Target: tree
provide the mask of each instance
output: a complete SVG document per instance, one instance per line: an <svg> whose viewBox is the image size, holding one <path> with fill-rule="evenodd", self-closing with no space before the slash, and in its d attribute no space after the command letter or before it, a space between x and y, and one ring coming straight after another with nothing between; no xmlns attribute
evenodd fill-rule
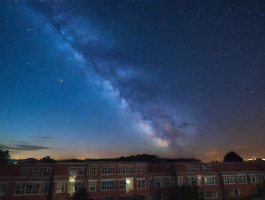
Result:
<svg viewBox="0 0 265 200"><path fill-rule="evenodd" d="M50 156L46 156L47 157L43 157L41 160L40 158L40 162L54 162L54 158L53 160Z"/></svg>
<svg viewBox="0 0 265 200"><path fill-rule="evenodd" d="M236 153L232 151L228 153L224 156L223 161L224 162L243 162L243 158Z"/></svg>
<svg viewBox="0 0 265 200"><path fill-rule="evenodd" d="M4 151L5 150L0 149L0 163L5 163L9 160L7 159L10 159L10 155L8 150Z"/></svg>

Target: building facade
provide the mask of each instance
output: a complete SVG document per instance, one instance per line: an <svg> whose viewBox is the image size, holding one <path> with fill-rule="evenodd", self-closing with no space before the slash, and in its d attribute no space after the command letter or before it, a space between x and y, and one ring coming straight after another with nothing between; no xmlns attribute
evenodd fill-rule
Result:
<svg viewBox="0 0 265 200"><path fill-rule="evenodd" d="M174 199L174 194L178 192L180 187L198 186L200 196L206 199L222 200L223 199L246 199L251 195L257 191L257 186L261 187L265 178L265 163L202 163L198 162L190 163L169 163L165 162L161 163L125 162L85 162L83 163L38 163L32 164L28 163L20 164L4 164L0 165L0 189L1 199L10 200L29 200L33 199L48 200L67 200L74 199L77 193L82 194L89 200L131 200L137 198L143 200L167 200Z"/></svg>

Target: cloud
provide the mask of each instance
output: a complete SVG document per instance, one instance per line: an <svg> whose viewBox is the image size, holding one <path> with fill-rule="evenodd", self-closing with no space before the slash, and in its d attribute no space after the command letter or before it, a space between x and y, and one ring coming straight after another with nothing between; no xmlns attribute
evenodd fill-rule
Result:
<svg viewBox="0 0 265 200"><path fill-rule="evenodd" d="M28 137L35 138L35 140L33 141L37 141L41 142L51 140L52 138L48 136L30 136Z"/></svg>
<svg viewBox="0 0 265 200"><path fill-rule="evenodd" d="M34 145L30 145L14 144L13 146L9 146L1 144L0 145L0 149L15 150L27 151L27 150L31 151L32 150L38 150L51 149L50 147L38 146Z"/></svg>

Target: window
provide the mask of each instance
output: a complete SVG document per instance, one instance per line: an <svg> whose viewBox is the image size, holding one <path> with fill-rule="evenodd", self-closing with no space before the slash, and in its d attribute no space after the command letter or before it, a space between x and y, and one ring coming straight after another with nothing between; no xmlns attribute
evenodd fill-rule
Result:
<svg viewBox="0 0 265 200"><path fill-rule="evenodd" d="M188 172L199 172L200 170L198 165L190 165L186 166L187 173Z"/></svg>
<svg viewBox="0 0 265 200"><path fill-rule="evenodd" d="M218 180L217 176L208 176L210 177L205 177L205 185L218 185Z"/></svg>
<svg viewBox="0 0 265 200"><path fill-rule="evenodd" d="M113 197L101 197L100 200L115 200L115 198Z"/></svg>
<svg viewBox="0 0 265 200"><path fill-rule="evenodd" d="M96 191L96 186L97 182L95 181L89 181L89 191Z"/></svg>
<svg viewBox="0 0 265 200"><path fill-rule="evenodd" d="M155 182L155 187L161 187L161 178L154 178Z"/></svg>
<svg viewBox="0 0 265 200"><path fill-rule="evenodd" d="M43 183L42 186L42 192L40 193L47 194L51 193L51 183Z"/></svg>
<svg viewBox="0 0 265 200"><path fill-rule="evenodd" d="M261 183L262 181L262 175L260 174L252 174L251 177L251 183Z"/></svg>
<svg viewBox="0 0 265 200"><path fill-rule="evenodd" d="M82 168L78 167L80 168L71 167L69 170L70 175L85 175L85 168Z"/></svg>
<svg viewBox="0 0 265 200"><path fill-rule="evenodd" d="M23 167L22 170L22 175L29 175L29 168L27 167Z"/></svg>
<svg viewBox="0 0 265 200"><path fill-rule="evenodd" d="M0 192L1 195L0 196L3 195L5 195L7 192L7 184L2 184L0 188L1 191Z"/></svg>
<svg viewBox="0 0 265 200"><path fill-rule="evenodd" d="M84 189L84 184L81 182L69 182L68 185L68 192L73 193L74 192L78 192L82 190L83 187Z"/></svg>
<svg viewBox="0 0 265 200"><path fill-rule="evenodd" d="M175 186L175 178L164 178L164 186Z"/></svg>
<svg viewBox="0 0 265 200"><path fill-rule="evenodd" d="M134 182L133 178L126 178L126 189L129 190L133 190L134 188ZM127 198L128 198L128 197L127 196Z"/></svg>
<svg viewBox="0 0 265 200"><path fill-rule="evenodd" d="M170 196L169 193L162 193L161 195L162 199L160 200L170 200Z"/></svg>
<svg viewBox="0 0 265 200"><path fill-rule="evenodd" d="M79 192L80 191L84 188L84 184L81 182L75 182L74 188L74 192Z"/></svg>
<svg viewBox="0 0 265 200"><path fill-rule="evenodd" d="M246 184L247 182L247 180L246 175L237 175L238 183L241 184Z"/></svg>
<svg viewBox="0 0 265 200"><path fill-rule="evenodd" d="M193 186L197 185L197 177L187 177L188 183L189 186Z"/></svg>
<svg viewBox="0 0 265 200"><path fill-rule="evenodd" d="M97 175L97 166L90 166L90 175Z"/></svg>
<svg viewBox="0 0 265 200"><path fill-rule="evenodd" d="M49 167L44 167L43 170L43 175L51 175L51 168Z"/></svg>
<svg viewBox="0 0 265 200"><path fill-rule="evenodd" d="M120 180L119 183L119 189L121 190L125 190L126 188L126 180Z"/></svg>
<svg viewBox="0 0 265 200"><path fill-rule="evenodd" d="M103 175L112 174L116 174L116 167L112 166L114 167L102 167L102 173Z"/></svg>
<svg viewBox="0 0 265 200"><path fill-rule="evenodd" d="M204 192L200 190L199 193L199 197L200 199L204 199Z"/></svg>
<svg viewBox="0 0 265 200"><path fill-rule="evenodd" d="M146 187L146 183L145 179L138 179L137 182L137 188L140 189L145 189Z"/></svg>
<svg viewBox="0 0 265 200"><path fill-rule="evenodd" d="M105 191L110 190L114 190L115 188L115 181L101 181L101 190Z"/></svg>
<svg viewBox="0 0 265 200"><path fill-rule="evenodd" d="M18 194L16 195L20 194L24 194L24 185L21 183L17 183L15 189L15 194Z"/></svg>
<svg viewBox="0 0 265 200"><path fill-rule="evenodd" d="M212 166L210 165L203 165L203 172L211 172L212 170Z"/></svg>
<svg viewBox="0 0 265 200"><path fill-rule="evenodd" d="M56 185L56 193L63 193L64 191L64 184L65 186L64 182L57 182Z"/></svg>
<svg viewBox="0 0 265 200"><path fill-rule="evenodd" d="M38 194L39 192L39 184L27 184L26 186L26 190L25 194Z"/></svg>
<svg viewBox="0 0 265 200"><path fill-rule="evenodd" d="M227 190L226 188L225 192L225 196L228 197L239 196L240 194L239 193L239 189L233 189Z"/></svg>
<svg viewBox="0 0 265 200"><path fill-rule="evenodd" d="M77 174L80 175L85 175L86 168L78 168Z"/></svg>
<svg viewBox="0 0 265 200"><path fill-rule="evenodd" d="M178 186L183 186L183 177L178 177Z"/></svg>
<svg viewBox="0 0 265 200"><path fill-rule="evenodd" d="M219 196L219 190L206 190L205 193L205 198L218 198Z"/></svg>
<svg viewBox="0 0 265 200"><path fill-rule="evenodd" d="M202 176L201 175L197 175L197 185L199 186L203 185L202 180Z"/></svg>
<svg viewBox="0 0 265 200"><path fill-rule="evenodd" d="M127 167L121 166L123 167L119 167L119 174L133 174L133 167L131 166L125 166Z"/></svg>
<svg viewBox="0 0 265 200"><path fill-rule="evenodd" d="M235 176L233 175L224 175L222 176L224 184L224 185L228 185L235 184Z"/></svg>
<svg viewBox="0 0 265 200"><path fill-rule="evenodd" d="M137 174L145 174L145 166L138 166L137 169Z"/></svg>
<svg viewBox="0 0 265 200"><path fill-rule="evenodd" d="M40 167L36 168L33 168L32 176L33 175L38 175L42 174L42 168L38 168Z"/></svg>

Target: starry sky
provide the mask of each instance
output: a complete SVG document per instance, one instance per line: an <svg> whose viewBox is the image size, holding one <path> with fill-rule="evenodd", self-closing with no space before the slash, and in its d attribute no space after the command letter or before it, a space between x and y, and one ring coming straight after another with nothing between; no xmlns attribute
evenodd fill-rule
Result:
<svg viewBox="0 0 265 200"><path fill-rule="evenodd" d="M43 157L49 155L54 159L115 157L145 153L168 157L178 156L199 158L204 161L221 160L226 153L233 150L244 158L265 157L265 1L219 0L196 1L186 0L173 1L145 0L99 0L35 0L8 0L0 2L0 149L9 149L12 158Z"/></svg>

